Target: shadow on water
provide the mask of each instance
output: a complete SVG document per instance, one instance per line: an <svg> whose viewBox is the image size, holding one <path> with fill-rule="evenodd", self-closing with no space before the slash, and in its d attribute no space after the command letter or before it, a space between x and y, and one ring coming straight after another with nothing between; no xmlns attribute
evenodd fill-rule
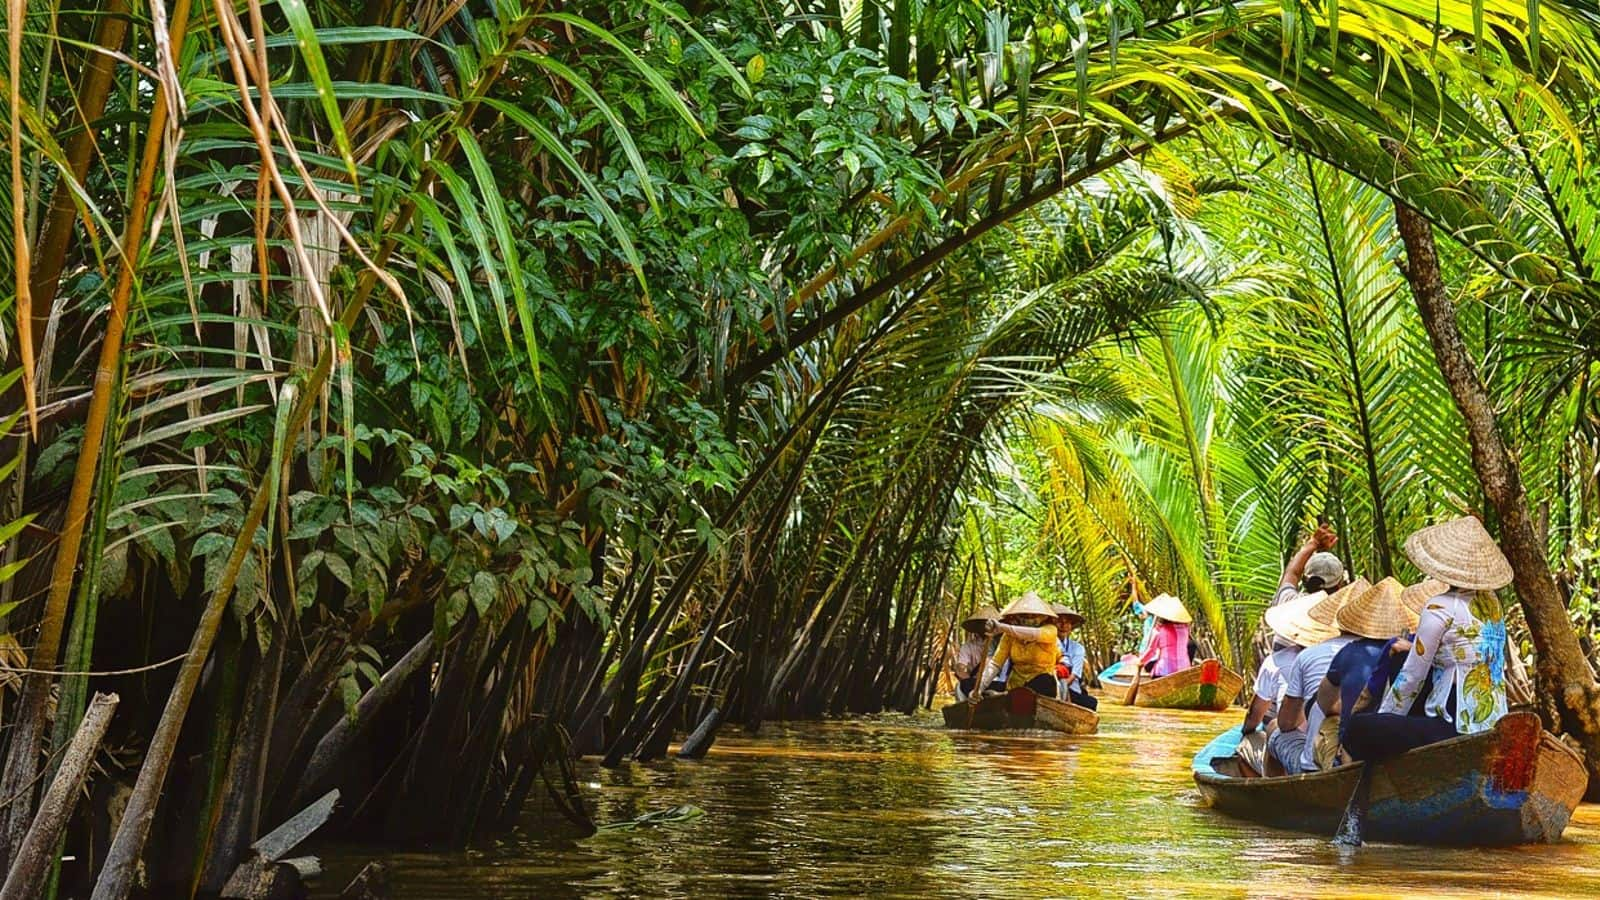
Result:
<svg viewBox="0 0 1600 900"><path fill-rule="evenodd" d="M465 852L387 854L358 846L323 849L327 873L316 896L332 896L367 858L387 858L396 898L645 896L678 897L862 895L915 898L996 896L1265 897L1458 896L1487 892L1513 897L1565 897L1600 894L1600 807L1581 807L1562 844L1500 850L1455 850L1371 844L1351 853L1319 838L1251 826L1203 808L1188 772L1189 757L1236 716L1105 707L1098 736L963 734L942 729L936 713L844 721L769 725L754 739L730 730L704 762L665 762L606 770L587 762L580 768L598 822L617 822L685 803L702 808L706 815L681 824L606 832L578 842L552 834L532 817L514 832Z"/></svg>

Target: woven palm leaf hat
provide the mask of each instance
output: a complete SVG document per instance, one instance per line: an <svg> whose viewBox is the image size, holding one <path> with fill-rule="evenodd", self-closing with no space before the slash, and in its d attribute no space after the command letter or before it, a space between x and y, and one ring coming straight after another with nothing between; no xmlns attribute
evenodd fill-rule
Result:
<svg viewBox="0 0 1600 900"><path fill-rule="evenodd" d="M1481 522L1475 516L1464 516L1417 530L1406 540L1404 549L1407 555L1423 573L1454 587L1469 590L1497 590L1509 584L1513 577L1512 567Z"/></svg>
<svg viewBox="0 0 1600 900"><path fill-rule="evenodd" d="M1181 624L1187 624L1192 622L1192 616L1179 599L1169 593L1162 593L1144 606L1146 612L1161 619Z"/></svg>
<svg viewBox="0 0 1600 900"><path fill-rule="evenodd" d="M1408 632L1414 621L1401 601L1403 585L1393 577L1385 577L1339 609L1335 618L1339 631L1373 639L1389 639Z"/></svg>
<svg viewBox="0 0 1600 900"><path fill-rule="evenodd" d="M1420 581L1407 587L1401 593L1401 602L1410 616L1414 627L1420 616L1420 614L1429 600L1447 591L1449 586L1435 578L1425 577Z"/></svg>
<svg viewBox="0 0 1600 900"><path fill-rule="evenodd" d="M1000 618L1004 619L1019 615L1037 615L1054 620L1056 614L1050 605L1041 599L1036 592L1029 591L1009 604L1000 614Z"/></svg>
<svg viewBox="0 0 1600 900"><path fill-rule="evenodd" d="M987 621L1000 618L1000 612L991 605L984 605L974 610L962 623L962 627L967 630L983 630Z"/></svg>
<svg viewBox="0 0 1600 900"><path fill-rule="evenodd" d="M1357 576L1347 585L1312 606L1307 614L1317 622L1331 628L1337 628L1336 618L1338 611L1346 604L1368 590L1372 585L1365 577Z"/></svg>
<svg viewBox="0 0 1600 900"><path fill-rule="evenodd" d="M1055 616L1058 620L1063 618L1071 620L1075 627L1080 627L1085 624L1086 618L1081 614L1074 610L1061 604L1052 604Z"/></svg>
<svg viewBox="0 0 1600 900"><path fill-rule="evenodd" d="M1327 599L1327 593L1319 591L1314 593L1303 595L1269 608L1264 615L1266 623L1279 638L1302 647L1309 647L1336 636L1337 630L1311 617L1310 612L1312 607Z"/></svg>

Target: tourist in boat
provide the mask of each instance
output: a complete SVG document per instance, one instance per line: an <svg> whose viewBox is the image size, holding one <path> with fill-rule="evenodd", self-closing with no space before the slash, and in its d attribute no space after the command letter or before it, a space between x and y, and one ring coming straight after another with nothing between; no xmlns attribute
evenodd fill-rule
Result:
<svg viewBox="0 0 1600 900"><path fill-rule="evenodd" d="M1341 608L1336 615L1336 624L1340 632L1357 636L1334 656L1308 712L1307 732L1312 743L1312 757L1318 770L1340 763L1340 749L1349 718L1341 714L1346 710L1354 712L1359 696L1396 641L1408 635L1415 626L1416 618L1402 602L1403 587L1395 578L1386 577Z"/></svg>
<svg viewBox="0 0 1600 900"><path fill-rule="evenodd" d="M1512 582L1512 567L1477 517L1467 516L1424 528L1407 538L1405 553L1423 573L1448 585L1448 589L1429 599L1422 610L1410 651L1376 713L1355 714L1346 727L1345 747L1356 760L1381 759L1460 734L1488 731L1506 712L1506 631L1500 606L1493 592ZM1425 698L1421 715L1407 715L1419 697Z"/></svg>
<svg viewBox="0 0 1600 900"><path fill-rule="evenodd" d="M1058 642L1061 658L1057 665L1058 697L1091 710L1097 710L1098 700L1087 693L1083 680L1086 662L1086 647L1071 637L1073 631L1087 621L1082 615L1064 606L1058 604L1053 606L1056 613L1056 624L1058 632Z"/></svg>
<svg viewBox="0 0 1600 900"><path fill-rule="evenodd" d="M1139 664L1147 669L1153 677L1161 677L1185 670L1192 665L1189 629L1193 617L1179 599L1171 595L1163 593L1145 605L1146 611L1152 615L1155 621L1150 644L1139 659Z"/></svg>
<svg viewBox="0 0 1600 900"><path fill-rule="evenodd" d="M1035 593L1030 591L1011 603L1000 615L1000 621L991 623L990 628L1001 637L995 652L986 664L979 682L985 684L1009 662L1010 672L1004 684L1007 690L1025 686L1040 694L1053 698L1057 696L1056 667L1060 655L1054 609Z"/></svg>
<svg viewBox="0 0 1600 900"><path fill-rule="evenodd" d="M1264 621L1282 647L1264 659L1258 670L1253 689L1254 695L1241 728L1241 739L1237 755L1258 773L1264 773L1267 738L1267 728L1275 718L1287 684L1285 677L1302 648L1315 645L1336 635L1337 630L1311 617L1310 610L1328 596L1321 591L1297 597L1267 610Z"/></svg>
<svg viewBox="0 0 1600 900"><path fill-rule="evenodd" d="M960 625L967 634L967 639L958 650L952 668L957 680L956 693L957 700L965 700L972 694L977 685L977 678L997 641L987 634L989 622L999 618L999 612L989 605L978 607Z"/></svg>
<svg viewBox="0 0 1600 900"><path fill-rule="evenodd" d="M1339 685L1338 709L1341 715L1339 733L1341 749L1352 717L1360 713L1376 711L1411 649L1415 630L1426 601L1447 590L1448 586L1430 577L1403 589L1399 598L1410 626L1407 632L1386 642L1384 651L1366 681L1352 697L1353 687L1347 683ZM1422 715L1423 698L1419 697L1408 714ZM1343 762L1351 761L1348 753L1341 753Z"/></svg>
<svg viewBox="0 0 1600 900"><path fill-rule="evenodd" d="M1276 606L1303 595L1321 591L1331 595L1345 585L1350 578L1342 561L1329 550L1337 543L1338 536L1327 524L1321 524L1303 543L1286 563L1271 605Z"/></svg>
<svg viewBox="0 0 1600 900"><path fill-rule="evenodd" d="M1268 740L1269 755L1289 774L1298 774L1315 768L1309 735L1307 714L1334 656L1347 644L1356 639L1356 635L1341 633L1301 650L1283 677L1286 684L1279 707L1275 730ZM1334 627L1338 610L1371 586L1364 578L1358 578L1343 588L1312 606L1308 612L1310 617L1327 626Z"/></svg>

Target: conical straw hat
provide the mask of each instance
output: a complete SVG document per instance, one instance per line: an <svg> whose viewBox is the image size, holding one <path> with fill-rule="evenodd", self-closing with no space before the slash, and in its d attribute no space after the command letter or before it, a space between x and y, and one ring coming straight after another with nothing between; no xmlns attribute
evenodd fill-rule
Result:
<svg viewBox="0 0 1600 900"><path fill-rule="evenodd" d="M1159 618L1176 623L1185 624L1192 622L1192 616L1179 599L1170 594L1162 593L1144 606L1146 612Z"/></svg>
<svg viewBox="0 0 1600 900"><path fill-rule="evenodd" d="M1051 604L1057 619L1066 618L1073 620L1075 626L1081 626L1086 623L1086 618L1081 614L1074 610L1061 604Z"/></svg>
<svg viewBox="0 0 1600 900"><path fill-rule="evenodd" d="M1001 618L1027 614L1038 615L1053 619L1055 617L1055 613L1051 606L1042 600L1036 592L1029 591L1009 604L1000 614Z"/></svg>
<svg viewBox="0 0 1600 900"><path fill-rule="evenodd" d="M1336 627L1336 617L1339 610L1348 602L1364 593L1372 584L1363 577L1358 576L1347 585L1312 606L1308 613L1312 619L1328 627Z"/></svg>
<svg viewBox="0 0 1600 900"><path fill-rule="evenodd" d="M1401 602L1411 616L1414 622L1418 619L1427 602L1432 598L1448 591L1449 586L1438 580L1430 577L1426 577L1420 581L1405 588L1401 595Z"/></svg>
<svg viewBox="0 0 1600 900"><path fill-rule="evenodd" d="M1289 642L1305 648L1336 636L1337 630L1314 619L1309 615L1311 608L1327 598L1326 592L1319 592L1303 595L1269 608L1265 614L1265 621L1276 635Z"/></svg>
<svg viewBox="0 0 1600 900"><path fill-rule="evenodd" d="M1409 613L1400 600L1403 588L1400 582L1392 577L1386 577L1343 606L1336 615L1336 624L1340 631L1372 639L1387 639L1401 635L1410 630L1412 623Z"/></svg>
<svg viewBox="0 0 1600 900"><path fill-rule="evenodd" d="M962 627L970 630L975 624L980 627L990 619L1000 619L1000 613L991 605L984 605L974 610L962 623Z"/></svg>
<svg viewBox="0 0 1600 900"><path fill-rule="evenodd" d="M1412 534L1405 542L1405 552L1423 573L1455 587L1471 590L1496 590L1509 584L1513 577L1512 567L1481 522L1475 516L1465 516L1424 528Z"/></svg>

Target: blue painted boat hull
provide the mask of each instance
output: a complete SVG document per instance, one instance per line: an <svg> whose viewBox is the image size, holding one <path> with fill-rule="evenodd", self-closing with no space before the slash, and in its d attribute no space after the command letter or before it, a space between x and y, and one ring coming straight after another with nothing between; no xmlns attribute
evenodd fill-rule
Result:
<svg viewBox="0 0 1600 900"><path fill-rule="evenodd" d="M1540 727L1537 717L1530 713L1510 713L1494 729L1433 744L1374 765L1370 801L1362 833L1368 840L1425 845L1501 846L1558 841L1586 787L1587 774L1578 755ZM1195 780L1207 805L1234 816L1271 826L1333 836L1360 774L1359 764L1296 776L1264 778L1240 776L1232 754L1239 740L1237 727L1220 736L1196 755L1192 765Z"/></svg>

